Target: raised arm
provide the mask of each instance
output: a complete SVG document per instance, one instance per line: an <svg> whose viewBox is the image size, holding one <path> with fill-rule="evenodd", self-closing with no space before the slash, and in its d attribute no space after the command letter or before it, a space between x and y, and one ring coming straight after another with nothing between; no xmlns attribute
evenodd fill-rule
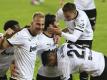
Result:
<svg viewBox="0 0 107 80"><path fill-rule="evenodd" d="M7 38L11 37L13 35L14 31L13 30L9 28L4 34L2 37L1 39L0 37L0 49L4 49L10 47L11 47L11 46L7 40Z"/></svg>

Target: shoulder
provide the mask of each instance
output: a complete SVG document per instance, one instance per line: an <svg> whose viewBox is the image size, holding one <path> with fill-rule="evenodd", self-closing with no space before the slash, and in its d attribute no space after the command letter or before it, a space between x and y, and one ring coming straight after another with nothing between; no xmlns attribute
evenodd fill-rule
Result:
<svg viewBox="0 0 107 80"><path fill-rule="evenodd" d="M61 8L57 10L57 13L63 13L62 8Z"/></svg>
<svg viewBox="0 0 107 80"><path fill-rule="evenodd" d="M88 18L85 12L81 10L77 9L78 13L78 15L77 19L87 19Z"/></svg>
<svg viewBox="0 0 107 80"><path fill-rule="evenodd" d="M64 17L63 12L61 7L60 9L58 9L56 13L56 17L59 16L57 17L61 16L59 17Z"/></svg>
<svg viewBox="0 0 107 80"><path fill-rule="evenodd" d="M75 21L75 25L76 23L79 27L83 28L82 27L86 25L88 21L89 21L87 16L84 11L80 10L78 10L78 15Z"/></svg>
<svg viewBox="0 0 107 80"><path fill-rule="evenodd" d="M25 28L15 34L14 36L22 38L29 37L27 28Z"/></svg>

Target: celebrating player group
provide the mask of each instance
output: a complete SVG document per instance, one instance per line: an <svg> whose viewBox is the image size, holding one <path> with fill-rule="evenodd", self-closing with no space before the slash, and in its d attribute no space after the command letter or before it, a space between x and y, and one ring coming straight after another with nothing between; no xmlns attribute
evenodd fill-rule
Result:
<svg viewBox="0 0 107 80"><path fill-rule="evenodd" d="M60 4L61 6L55 14L45 14L41 12L37 12L33 15L32 20L30 24L22 28L20 26L19 22L15 20L10 20L5 23L3 28L5 32L4 33L0 33L0 80L8 80L7 76L6 73L10 67L11 75L9 78L9 80L33 80L33 75L36 76L36 80L73 80L73 75L71 75L75 73L79 73L79 79L82 80L107 80L107 57L103 55L103 53L91 50L92 48L93 37L95 29L96 17L97 11L93 0L74 0L74 3L69 2L65 3L64 4L64 0L60 0ZM34 70L35 66L36 56L40 57L41 63L37 75L34 75ZM63 20L66 25L67 26L63 29L58 25L60 20ZM60 40L61 41L60 37L62 37L66 40L63 44L59 45Z"/></svg>

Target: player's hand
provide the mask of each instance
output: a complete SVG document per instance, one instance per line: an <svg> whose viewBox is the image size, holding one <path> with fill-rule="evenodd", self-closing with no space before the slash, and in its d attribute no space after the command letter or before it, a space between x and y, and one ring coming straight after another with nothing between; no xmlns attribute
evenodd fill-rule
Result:
<svg viewBox="0 0 107 80"><path fill-rule="evenodd" d="M3 35L4 34L0 33L0 54L3 50L4 52L4 49L2 49L2 45L3 39L4 41Z"/></svg>
<svg viewBox="0 0 107 80"><path fill-rule="evenodd" d="M66 28L61 31L65 32L69 32L68 28Z"/></svg>
<svg viewBox="0 0 107 80"><path fill-rule="evenodd" d="M62 31L61 30L60 28L49 27L48 31L49 29L49 33L50 32L57 35L61 36Z"/></svg>
<svg viewBox="0 0 107 80"><path fill-rule="evenodd" d="M9 29L8 28L4 34L4 37L9 38L16 32L10 28Z"/></svg>
<svg viewBox="0 0 107 80"><path fill-rule="evenodd" d="M0 45L3 39L3 35L4 34L0 33Z"/></svg>
<svg viewBox="0 0 107 80"><path fill-rule="evenodd" d="M57 44L58 44L60 40L60 36L58 35L54 35L53 40L54 38L54 43Z"/></svg>
<svg viewBox="0 0 107 80"><path fill-rule="evenodd" d="M15 64L11 64L10 70L11 72L11 76L17 77L17 74L19 74L16 70L17 66L16 68Z"/></svg>

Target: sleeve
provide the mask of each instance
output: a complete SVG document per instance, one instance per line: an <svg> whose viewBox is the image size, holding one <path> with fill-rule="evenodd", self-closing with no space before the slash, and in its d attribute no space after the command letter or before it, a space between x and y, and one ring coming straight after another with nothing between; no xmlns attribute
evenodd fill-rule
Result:
<svg viewBox="0 0 107 80"><path fill-rule="evenodd" d="M76 20L75 23L75 27L76 25L75 29L80 31L83 32L84 32L85 29L87 24L87 21L83 15L82 17Z"/></svg>
<svg viewBox="0 0 107 80"><path fill-rule="evenodd" d="M79 38L81 36L82 32L78 30L74 30L73 34L67 33L62 32L62 35L64 38L73 42L76 42Z"/></svg>
<svg viewBox="0 0 107 80"><path fill-rule="evenodd" d="M60 56L58 59L58 64L59 70L60 70L62 74L61 79L64 80L69 80L71 71L70 68L70 61L66 53L67 53L66 50L63 49L67 48L64 46L66 45L62 46L63 50L62 52L62 48L59 54Z"/></svg>
<svg viewBox="0 0 107 80"><path fill-rule="evenodd" d="M17 33L10 38L8 39L7 40L10 45L19 46L25 45L24 44L24 43L26 39L25 40L23 34L22 36L19 32Z"/></svg>
<svg viewBox="0 0 107 80"><path fill-rule="evenodd" d="M62 9L63 8L59 9L56 13L56 20L58 23L60 19L61 21L64 17Z"/></svg>

